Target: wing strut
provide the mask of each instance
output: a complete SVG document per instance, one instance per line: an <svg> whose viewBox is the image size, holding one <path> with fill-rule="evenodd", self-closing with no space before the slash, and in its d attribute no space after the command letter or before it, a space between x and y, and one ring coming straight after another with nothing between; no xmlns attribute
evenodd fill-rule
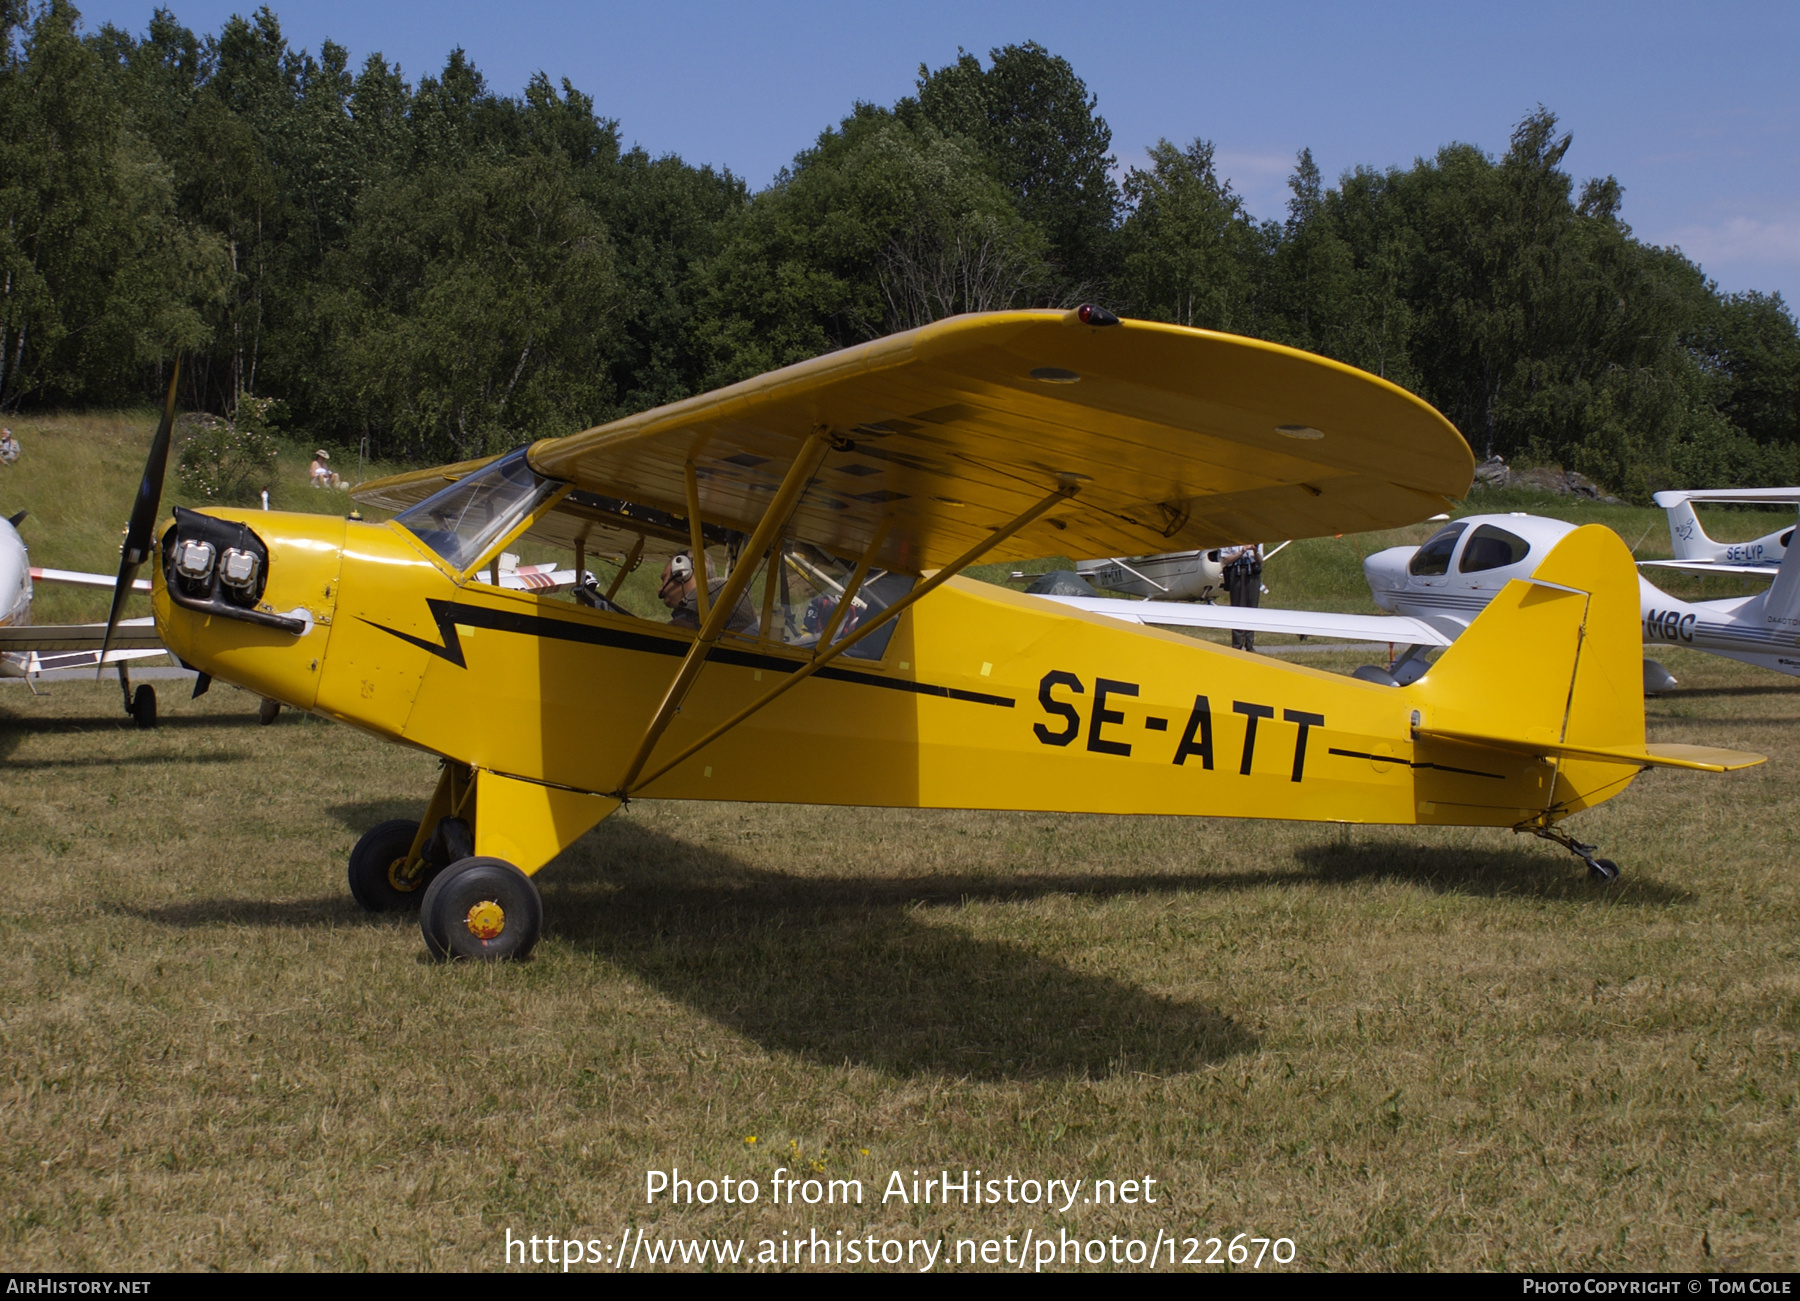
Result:
<svg viewBox="0 0 1800 1301"><path fill-rule="evenodd" d="M630 768L613 797L622 799L652 783L769 704L916 603L1060 503L1077 494L1084 476L1063 474L1056 489L1033 506L974 545L844 639L818 652L811 660L758 699L719 724L641 780L636 780L655 740L668 723L660 711ZM862 565L864 573L875 550L871 548ZM756 535L761 539L767 518ZM756 554L754 544L746 552Z"/></svg>
<svg viewBox="0 0 1800 1301"><path fill-rule="evenodd" d="M695 540L693 555L701 627L634 753L618 788L622 792L631 788L661 736L690 691L711 649L723 634L728 620L758 567L755 560L768 549L787 520L830 446L825 429L816 430L803 444L742 554L749 559L733 568L715 603L705 605L708 584L701 541L701 528L692 462L688 465L690 494L690 527Z"/></svg>
<svg viewBox="0 0 1800 1301"><path fill-rule="evenodd" d="M690 556L696 578L696 612L699 623L704 627L709 624L709 587L706 571L703 530L699 506L697 472L694 460L690 457L685 463L685 487L690 537ZM765 522L772 516L774 508L773 502L769 510L765 512ZM811 449L811 446L803 446L801 453L803 459ZM799 463L797 459L794 467L790 467L790 477Z"/></svg>

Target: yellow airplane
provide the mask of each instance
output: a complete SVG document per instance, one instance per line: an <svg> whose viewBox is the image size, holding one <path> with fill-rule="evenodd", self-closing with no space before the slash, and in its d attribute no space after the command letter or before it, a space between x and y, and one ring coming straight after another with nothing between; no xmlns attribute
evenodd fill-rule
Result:
<svg viewBox="0 0 1800 1301"><path fill-rule="evenodd" d="M1645 742L1635 566L1616 534L1589 526L1567 536L1528 579L1512 582L1420 681L1404 688L1366 683L1088 614L959 577L970 564L1050 555L1125 555L1397 526L1437 512L1468 490L1474 461L1460 434L1432 407L1388 382L1329 360L1252 339L1117 318L1090 308L966 315L828 355L720 390L503 455L365 484L357 500L400 512L385 523L256 511L184 511L152 542L173 387L120 565L123 584L152 553L155 625L171 652L206 675L443 757L442 776L422 818L374 827L350 856L350 888L367 908L419 907L426 944L436 956L522 958L539 937L542 904L530 876L631 797L1145 813L1512 828L1561 842L1604 877L1617 870L1558 826L1657 764L1722 772L1761 761L1756 754ZM668 556L677 582L711 548L735 561L721 580L695 583L697 629L638 619L609 601L642 558ZM574 548L581 576L591 555L622 557L609 592L584 587L577 602L481 581L523 540Z"/></svg>

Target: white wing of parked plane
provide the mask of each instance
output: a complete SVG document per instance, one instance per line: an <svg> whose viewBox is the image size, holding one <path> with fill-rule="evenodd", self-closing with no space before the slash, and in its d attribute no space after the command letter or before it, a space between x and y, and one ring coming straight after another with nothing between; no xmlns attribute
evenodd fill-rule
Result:
<svg viewBox="0 0 1800 1301"><path fill-rule="evenodd" d="M1425 619L1408 616L1374 616L1306 611L1182 604L1160 601L1140 601L1078 596L1045 596L1038 598L1129 622L1163 626L1188 626L1402 645L1448 646L1465 624L1447 618L1442 629Z"/></svg>
<svg viewBox="0 0 1800 1301"><path fill-rule="evenodd" d="M96 623L69 625L13 625L0 627L0 653L99 651L104 640L106 624ZM155 653L166 653L156 632L153 618L146 617L121 621L111 643L114 648Z"/></svg>
<svg viewBox="0 0 1800 1301"><path fill-rule="evenodd" d="M1640 567L1668 568L1710 574L1732 574L1773 578L1780 569L1779 561L1766 564L1738 564L1700 560L1686 560L1666 559L1662 560L1643 560L1637 562Z"/></svg>
<svg viewBox="0 0 1800 1301"><path fill-rule="evenodd" d="M76 586L95 587L111 590L116 584L116 576L33 566L29 569L33 582L45 582ZM152 589L149 579L138 579L132 583L133 590L146 592Z"/></svg>

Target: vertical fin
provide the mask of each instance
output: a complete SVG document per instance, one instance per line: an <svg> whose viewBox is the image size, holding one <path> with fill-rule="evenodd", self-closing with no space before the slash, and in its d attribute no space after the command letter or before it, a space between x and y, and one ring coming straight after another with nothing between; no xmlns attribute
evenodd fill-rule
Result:
<svg viewBox="0 0 1800 1301"><path fill-rule="evenodd" d="M1800 557L1800 544L1788 547L1772 584L1764 598L1763 617L1768 626L1790 632L1800 630Z"/></svg>
<svg viewBox="0 0 1800 1301"><path fill-rule="evenodd" d="M1683 496L1677 503L1666 507L1673 557L1680 560L1715 560L1722 557L1723 549L1706 535L1689 500Z"/></svg>
<svg viewBox="0 0 1800 1301"><path fill-rule="evenodd" d="M1528 580L1511 581L1410 692L1420 706L1417 727L1421 740L1432 734L1475 739L1550 754L1562 753L1540 815L1554 820L1616 794L1646 763L1591 751L1639 753L1645 745L1642 644L1636 568L1624 543L1610 529L1589 524L1563 537ZM1568 748L1592 747L1588 754L1568 755Z"/></svg>

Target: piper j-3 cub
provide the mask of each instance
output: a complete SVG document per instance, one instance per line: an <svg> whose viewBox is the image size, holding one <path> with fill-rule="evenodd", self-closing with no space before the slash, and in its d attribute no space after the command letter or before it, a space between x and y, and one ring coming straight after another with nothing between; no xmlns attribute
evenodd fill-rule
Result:
<svg viewBox="0 0 1800 1301"><path fill-rule="evenodd" d="M280 513L179 510L152 547L161 438L134 513L120 581L153 554L154 614L169 649L200 672L443 757L442 774L421 818L373 827L351 853L350 888L370 908L418 906L426 944L437 956L519 957L538 939L542 906L530 876L631 797L922 807L1155 813L1512 828L1562 842L1604 876L1615 870L1560 828L1564 818L1621 792L1649 765L1722 771L1758 763L1760 755L1645 742L1631 557L1609 530L1579 529L1501 596L1424 678L1399 691L1088 615L959 576L970 564L1054 554L1119 555L1394 526L1440 509L1469 486L1474 458L1444 417L1401 388L1347 366L1271 344L1078 309L956 317L500 457L385 479L355 496L401 513L384 524ZM586 604L476 581L495 556L524 538L599 554L700 556L709 544L737 559L687 629L632 617L592 590Z"/></svg>

